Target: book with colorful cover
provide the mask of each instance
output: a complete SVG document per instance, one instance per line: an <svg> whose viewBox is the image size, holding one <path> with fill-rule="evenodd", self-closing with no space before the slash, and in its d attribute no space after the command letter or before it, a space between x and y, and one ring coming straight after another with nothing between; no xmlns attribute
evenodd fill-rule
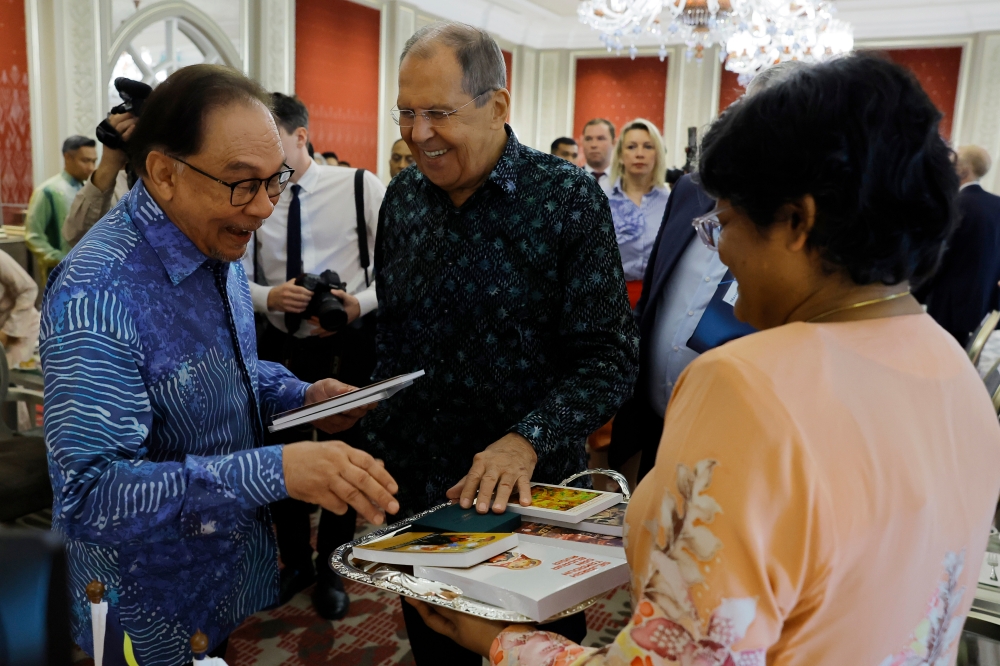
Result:
<svg viewBox="0 0 1000 666"><path fill-rule="evenodd" d="M532 503L528 506L521 506L514 497L507 506L508 510L534 519L549 521L556 520L566 524L575 524L621 502L623 498L621 493L617 493L537 483L531 483Z"/></svg>
<svg viewBox="0 0 1000 666"><path fill-rule="evenodd" d="M459 587L465 596L508 610L520 613L536 621L543 621L586 600L629 582L628 564L624 558L596 556L564 548L525 542L513 550L502 553L481 564L465 569L416 566L413 571L416 576Z"/></svg>
<svg viewBox="0 0 1000 666"><path fill-rule="evenodd" d="M593 533L566 527L556 526L539 522L528 522L521 525L516 531L520 542L535 542L608 557L625 558L624 542L623 538Z"/></svg>
<svg viewBox="0 0 1000 666"><path fill-rule="evenodd" d="M518 545L518 536L508 533L459 533L406 532L354 547L352 557L366 561L406 566L470 567Z"/></svg>
<svg viewBox="0 0 1000 666"><path fill-rule="evenodd" d="M627 502L622 502L614 506L598 513L577 523L571 523L553 519L540 519L545 523L556 526L569 528L604 535L619 537L624 536L624 526L625 514L628 504Z"/></svg>

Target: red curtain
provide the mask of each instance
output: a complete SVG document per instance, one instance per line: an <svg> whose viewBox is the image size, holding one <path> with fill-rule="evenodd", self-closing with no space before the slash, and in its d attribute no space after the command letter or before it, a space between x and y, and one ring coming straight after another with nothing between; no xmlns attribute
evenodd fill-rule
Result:
<svg viewBox="0 0 1000 666"><path fill-rule="evenodd" d="M944 115L940 125L940 132L946 139L950 139L957 96L962 51L962 47L944 47L940 48L898 49L883 51L888 58L912 71L933 102ZM719 111L720 113L743 93L744 89L738 85L737 75L723 68L721 77Z"/></svg>
<svg viewBox="0 0 1000 666"><path fill-rule="evenodd" d="M309 108L311 141L318 152L335 151L340 160L373 171L377 168L379 56L380 12L346 0L297 0L296 5L296 93Z"/></svg>
<svg viewBox="0 0 1000 666"><path fill-rule="evenodd" d="M719 109L720 114L742 95L745 91L743 87L739 85L737 74L726 69L723 63L720 86Z"/></svg>
<svg viewBox="0 0 1000 666"><path fill-rule="evenodd" d="M20 0L0 0L0 201L3 205L3 223L14 223L22 221L14 213L23 209L30 197L33 187L27 64L27 45L25 27L24 2Z"/></svg>
<svg viewBox="0 0 1000 666"><path fill-rule="evenodd" d="M576 69L574 135L579 141L585 123L592 118L601 117L611 121L616 126L616 133L623 125L636 118L646 118L662 129L664 117L667 76L667 62L655 57L638 57L634 60L627 57L617 57L582 59L577 60ZM543 137L547 143L558 137Z"/></svg>
<svg viewBox="0 0 1000 666"><path fill-rule="evenodd" d="M912 71L932 101L943 114L939 129L941 136L950 140L956 103L962 52L962 47L942 48L894 49L884 52L890 59Z"/></svg>

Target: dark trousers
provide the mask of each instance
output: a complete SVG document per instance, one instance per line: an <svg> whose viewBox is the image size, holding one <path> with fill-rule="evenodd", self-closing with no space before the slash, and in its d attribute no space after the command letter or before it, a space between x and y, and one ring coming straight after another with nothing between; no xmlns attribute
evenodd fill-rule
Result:
<svg viewBox="0 0 1000 666"><path fill-rule="evenodd" d="M446 664L450 666L482 666L482 657L460 646L453 641L427 627L417 610L400 598L404 620L415 663L419 666L427 666L433 664ZM559 634L577 643L581 643L587 634L585 614L581 612L545 625L539 625L538 629Z"/></svg>
<svg viewBox="0 0 1000 666"><path fill-rule="evenodd" d="M654 466L665 420L650 407L643 391L636 390L636 394L622 405L614 420L610 443L608 448L609 466L613 469L620 471L623 465L637 453L642 452L637 478L638 483Z"/></svg>
<svg viewBox="0 0 1000 666"><path fill-rule="evenodd" d="M369 383L374 364L374 338L370 333L373 322L368 320L362 328L349 327L330 337L295 338L268 324L264 328L258 342L258 354L261 359L283 364L299 379L312 383L329 377L356 386L363 386ZM310 515L317 507L298 500L289 498L270 505L279 550L285 566L308 571L313 565L313 549L310 543ZM336 575L329 567L329 557L337 547L354 539L356 512L350 508L343 517L323 509L321 515L317 540L317 573L328 580ZM266 434L265 444L284 444L313 439L314 435L320 440L339 440L357 446L360 436L357 426L345 432L330 434L316 431L310 426Z"/></svg>

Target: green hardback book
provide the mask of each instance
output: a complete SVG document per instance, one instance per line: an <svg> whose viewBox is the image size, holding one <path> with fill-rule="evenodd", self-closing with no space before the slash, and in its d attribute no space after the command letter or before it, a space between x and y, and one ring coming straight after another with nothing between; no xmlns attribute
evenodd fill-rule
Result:
<svg viewBox="0 0 1000 666"><path fill-rule="evenodd" d="M521 526L521 516L506 510L503 514L496 514L492 512L485 514L478 514L474 508L464 509L459 504L455 503L427 515L417 521L410 528L415 531L424 530L440 532L481 533L510 533L515 531Z"/></svg>

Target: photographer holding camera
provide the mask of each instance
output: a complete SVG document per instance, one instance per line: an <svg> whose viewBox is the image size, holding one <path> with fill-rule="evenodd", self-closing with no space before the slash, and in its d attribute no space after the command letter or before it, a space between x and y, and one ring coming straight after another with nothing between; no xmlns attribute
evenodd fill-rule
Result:
<svg viewBox="0 0 1000 666"><path fill-rule="evenodd" d="M151 87L140 81L120 77L115 80L115 86L123 102L111 109L109 115L96 129L97 138L104 146L100 161L96 169L77 193L70 207L62 228L63 237L71 247L75 246L89 229L115 206L134 183L135 175L130 179L125 175L128 162L125 145L133 133L144 102L152 91Z"/></svg>
<svg viewBox="0 0 1000 666"><path fill-rule="evenodd" d="M257 231L243 262L249 277L254 310L265 320L259 331L259 358L282 363L302 381L316 381L331 377L359 387L369 383L374 364L374 313L378 304L370 265L379 211L385 188L374 174L365 171L314 163L309 153L308 111L299 98L273 93L273 113L289 167L295 171L265 225ZM342 516L323 510L317 543L319 580L314 569L309 517L313 506L291 498L271 505L282 561L280 602L284 603L317 580L312 603L324 619L341 619L348 611L349 599L338 576L325 564L333 549L354 537L355 512ZM268 435L268 444L312 438L311 426ZM336 437L356 446L356 428Z"/></svg>

